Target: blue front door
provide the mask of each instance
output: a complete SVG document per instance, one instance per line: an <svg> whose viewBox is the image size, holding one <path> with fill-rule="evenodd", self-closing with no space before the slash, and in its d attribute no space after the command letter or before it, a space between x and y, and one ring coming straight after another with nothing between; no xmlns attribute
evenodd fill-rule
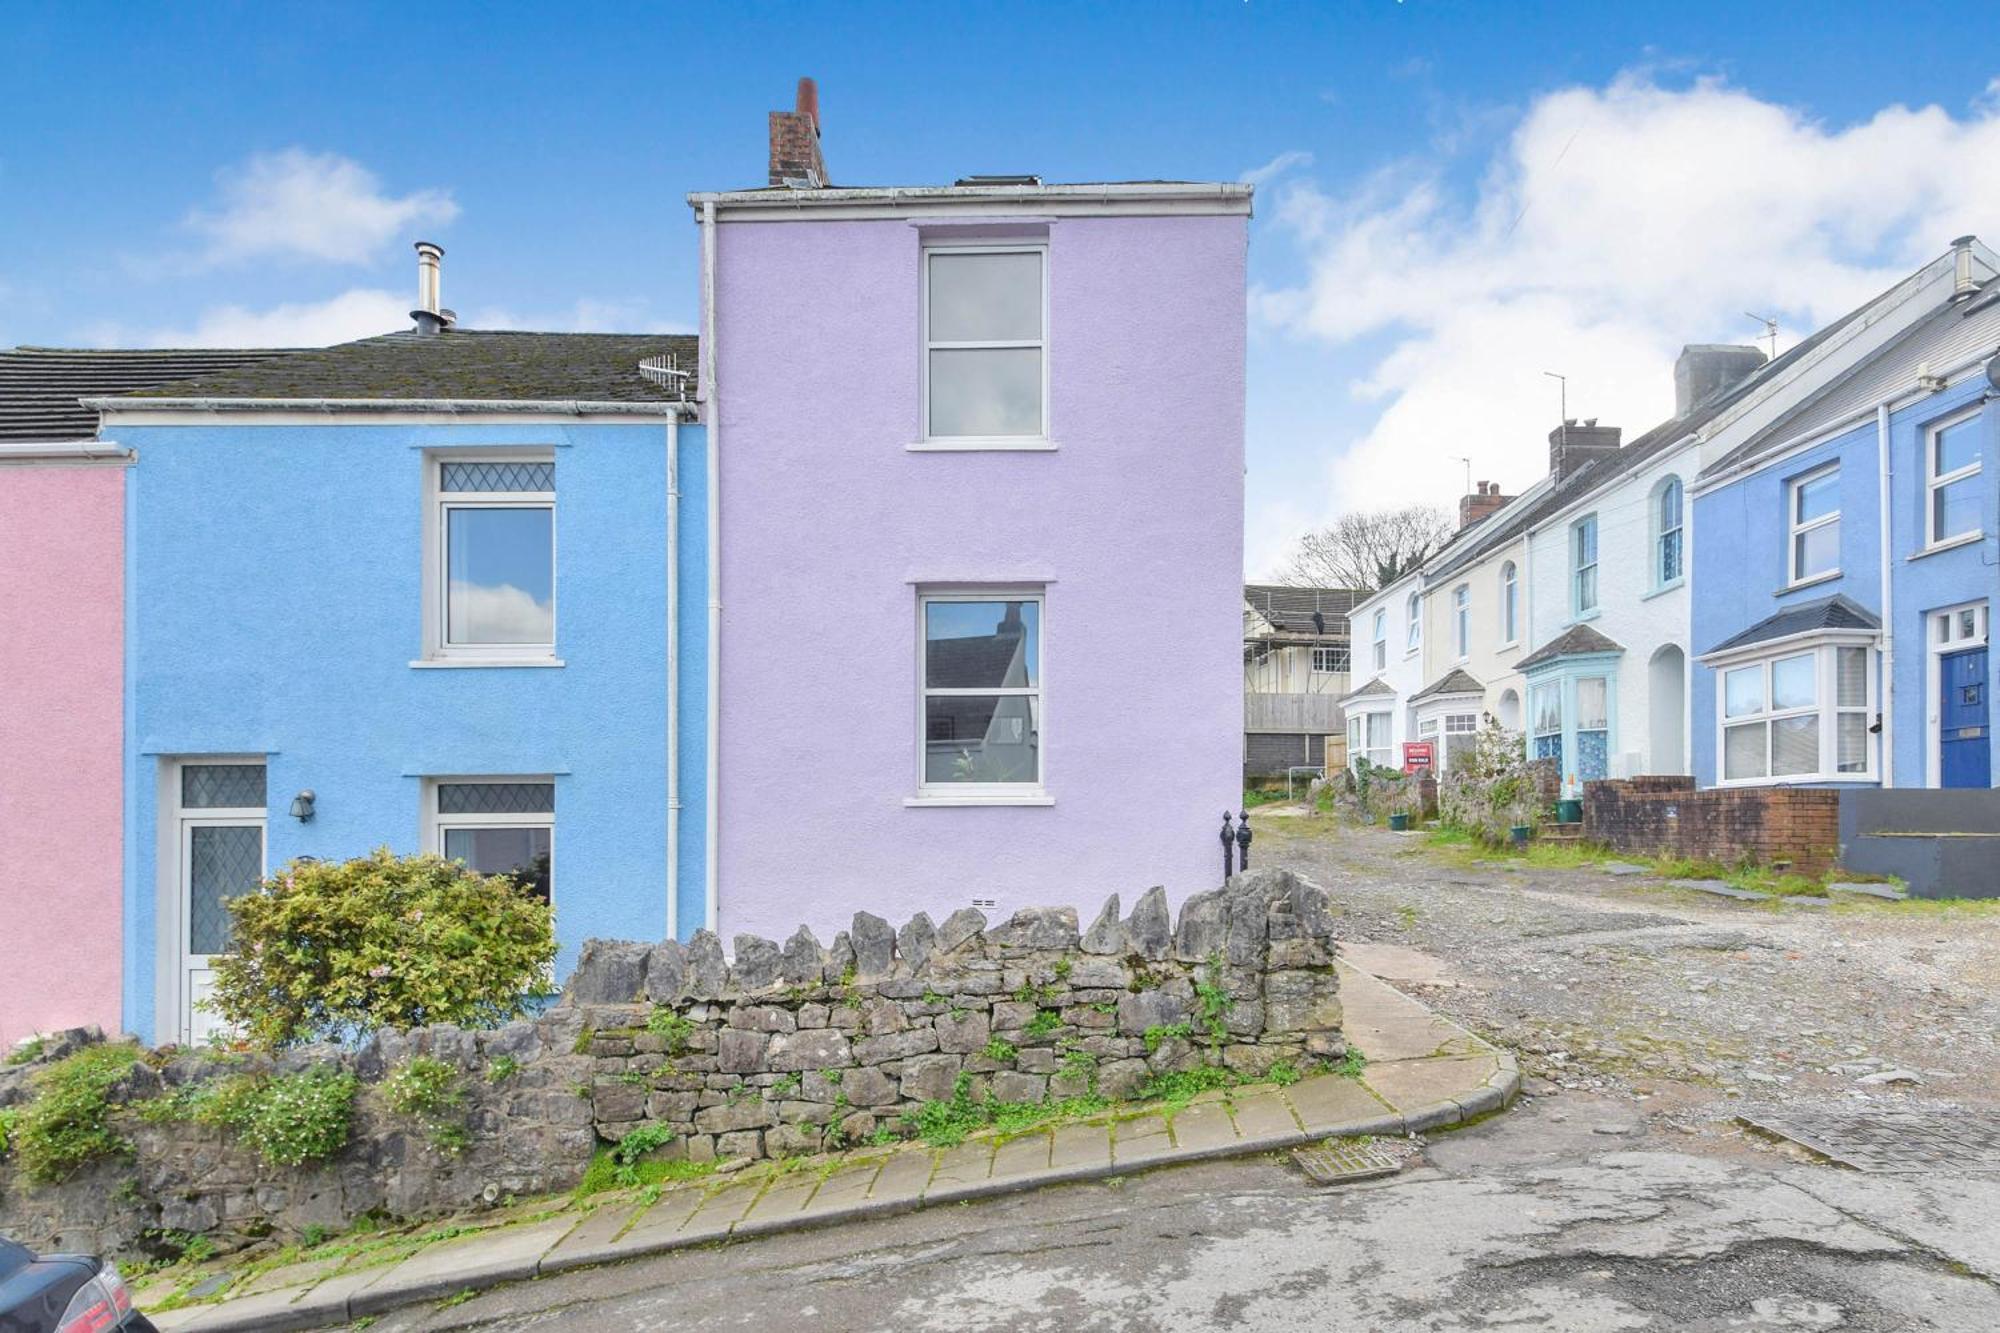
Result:
<svg viewBox="0 0 2000 1333"><path fill-rule="evenodd" d="M1987 675L1987 649L1982 647L1940 657L1940 784L1946 788L1981 788L1990 786L1990 758L1988 734Z"/></svg>

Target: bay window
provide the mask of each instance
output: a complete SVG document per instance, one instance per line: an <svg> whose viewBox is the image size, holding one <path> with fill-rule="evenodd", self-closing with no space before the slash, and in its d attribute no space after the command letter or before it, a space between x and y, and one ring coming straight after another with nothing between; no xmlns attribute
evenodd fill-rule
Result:
<svg viewBox="0 0 2000 1333"><path fill-rule="evenodd" d="M1717 669L1722 782L1731 783L1867 780L1873 777L1875 747L1871 730L1875 688L1871 646L1855 644L1821 644Z"/></svg>

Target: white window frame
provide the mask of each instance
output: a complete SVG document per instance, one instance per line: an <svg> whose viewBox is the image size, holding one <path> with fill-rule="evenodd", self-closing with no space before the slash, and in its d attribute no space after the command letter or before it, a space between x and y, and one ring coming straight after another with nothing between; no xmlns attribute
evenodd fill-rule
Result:
<svg viewBox="0 0 2000 1333"><path fill-rule="evenodd" d="M1046 240L1008 243L935 243L922 246L920 258L920 416L918 442L909 448L919 451L960 451L1053 450L1050 417L1050 254ZM1041 351L1040 435L970 436L932 435L930 415L930 367L932 350L1032 348ZM1040 256L1041 284L1041 337L1037 340L933 341L930 336L930 262L937 255L1017 254L1032 253Z"/></svg>
<svg viewBox="0 0 2000 1333"><path fill-rule="evenodd" d="M439 810L440 788L445 785L555 784L553 775L478 775L429 776L422 785L423 847L441 858L446 856L445 835L451 829L544 828L549 831L549 902L552 907L558 904L557 833L555 812L483 813L444 813Z"/></svg>
<svg viewBox="0 0 2000 1333"><path fill-rule="evenodd" d="M415 667L562 667L556 650L560 622L557 491L444 492L441 484L445 464L556 462L553 448L532 448L444 449L424 451L423 596L423 656L409 664ZM547 509L550 515L550 558L551 641L538 644L453 644L449 637L449 567L447 545L449 514L454 509Z"/></svg>
<svg viewBox="0 0 2000 1333"><path fill-rule="evenodd" d="M1652 494L1654 532L1651 586L1656 591L1679 585L1685 580L1687 561L1686 521L1687 498L1685 486L1677 475L1670 475L1662 480ZM1676 569L1671 575L1665 574L1664 565L1669 536L1678 538L1675 555ZM1664 507L1669 493L1675 497L1675 512L1672 526L1667 525Z"/></svg>
<svg viewBox="0 0 2000 1333"><path fill-rule="evenodd" d="M1385 671L1387 660L1386 608L1378 607L1373 614L1372 626L1373 630L1373 670L1378 673Z"/></svg>
<svg viewBox="0 0 2000 1333"><path fill-rule="evenodd" d="M1469 584L1461 583L1453 589L1454 643L1456 658L1460 663L1469 659L1470 641L1470 595Z"/></svg>
<svg viewBox="0 0 2000 1333"><path fill-rule="evenodd" d="M1049 746L1048 677L1049 656L1046 587L1037 585L921 587L915 600L915 654L916 658L915 729L916 795L905 800L905 805L945 807L1054 804L1048 789ZM1035 698L1037 779L1031 783L931 783L926 779L928 697L992 696ZM1019 687L932 687L927 684L926 608L936 602L1032 602L1036 607L1037 656L1040 680L1036 685Z"/></svg>
<svg viewBox="0 0 2000 1333"><path fill-rule="evenodd" d="M1392 711L1386 710L1350 714L1350 735L1349 756L1350 768L1362 757L1379 767L1394 767L1395 747ZM1368 743L1373 720L1380 718L1384 744L1379 747L1371 747Z"/></svg>
<svg viewBox="0 0 2000 1333"><path fill-rule="evenodd" d="M1351 650L1345 645L1316 645L1310 649L1310 670L1312 674L1327 675L1343 675L1351 672ZM1321 666L1322 654L1327 654L1327 662L1339 662L1342 664Z"/></svg>
<svg viewBox="0 0 2000 1333"><path fill-rule="evenodd" d="M1500 574L1501 590L1501 648L1507 648L1519 642L1519 586L1518 567L1514 561L1509 560L1502 563Z"/></svg>
<svg viewBox="0 0 2000 1333"><path fill-rule="evenodd" d="M1947 430L1979 418L1983 404L1974 405L1927 425L1923 432L1924 469L1925 483L1923 529L1925 536L1925 551L1940 550L1980 540L1984 535L1983 506L1981 524L1970 531L1941 537L1937 531L1937 498L1940 491L1949 485L1978 476L1983 469L1983 448L1970 465L1942 474L1937 473L1939 435Z"/></svg>
<svg viewBox="0 0 2000 1333"><path fill-rule="evenodd" d="M1415 654L1422 648L1422 605L1420 592L1413 591L1406 597L1406 656Z"/></svg>
<svg viewBox="0 0 2000 1333"><path fill-rule="evenodd" d="M1925 615L1926 668L1925 711L1926 786L1936 788L1941 786L1941 660L1943 656L1990 644L1990 610L1987 601L1979 600L1936 609ZM1961 619L1970 613L1972 618L1971 632L1967 633Z"/></svg>
<svg viewBox="0 0 2000 1333"><path fill-rule="evenodd" d="M1596 614L1601 606L1602 592L1598 578L1601 560L1601 531L1596 512L1581 516L1569 525L1571 580L1571 605L1573 618L1580 619ZM1590 560L1586 563L1583 558L1583 535L1587 530L1590 535ZM1586 574L1590 584L1590 601L1586 606L1583 596Z"/></svg>
<svg viewBox="0 0 2000 1333"><path fill-rule="evenodd" d="M1821 636L1776 642L1708 662L1714 672L1716 785L1726 787L1809 785L1826 783L1861 784L1879 782L1881 737L1873 728L1879 713L1880 650L1878 640L1873 635ZM1784 719L1811 715L1818 716L1818 770L1807 773L1771 774L1773 723ZM1809 655L1814 657L1815 703L1809 707L1780 709L1772 708L1772 672L1775 663ZM1761 724L1765 732L1763 775L1734 778L1727 776L1727 733L1730 728ZM1762 670L1762 709L1731 718L1727 713L1727 679L1730 673L1748 668ZM1839 717L1844 714L1862 715L1866 726L1866 770L1858 772L1839 771ZM1838 698L1838 658L1840 649L1862 649L1865 653L1865 704L1842 706Z"/></svg>
<svg viewBox="0 0 2000 1333"><path fill-rule="evenodd" d="M1829 513L1803 522L1798 518L1801 493L1805 486L1829 476L1838 478L1841 463L1837 460L1789 478L1785 484L1787 543L1786 569L1788 587L1797 587L1837 578L1841 575L1839 535L1835 539L1835 565L1829 570L1805 575L1800 568L1801 537L1828 525L1839 527L1843 514L1836 483L1836 505Z"/></svg>

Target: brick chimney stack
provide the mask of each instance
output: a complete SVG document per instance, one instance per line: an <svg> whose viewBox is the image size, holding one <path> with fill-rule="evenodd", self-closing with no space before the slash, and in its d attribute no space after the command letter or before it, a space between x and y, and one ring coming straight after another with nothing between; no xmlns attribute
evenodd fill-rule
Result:
<svg viewBox="0 0 2000 1333"><path fill-rule="evenodd" d="M1550 433L1550 470L1554 479L1560 482L1588 463L1615 454L1620 446L1622 430L1618 427L1597 425L1596 418L1581 421L1569 420Z"/></svg>
<svg viewBox="0 0 2000 1333"><path fill-rule="evenodd" d="M774 111L769 114L769 186L823 189L827 184L827 175L821 147L821 130L816 84L810 77L799 79L794 111Z"/></svg>
<svg viewBox="0 0 2000 1333"><path fill-rule="evenodd" d="M1501 495L1498 482L1482 481L1476 483L1475 492L1462 497L1459 505L1460 528L1463 529L1488 517L1510 502L1516 497Z"/></svg>

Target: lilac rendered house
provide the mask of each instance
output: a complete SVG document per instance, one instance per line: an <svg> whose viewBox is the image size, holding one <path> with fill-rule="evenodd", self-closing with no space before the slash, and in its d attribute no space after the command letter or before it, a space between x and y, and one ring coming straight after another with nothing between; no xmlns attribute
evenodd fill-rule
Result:
<svg viewBox="0 0 2000 1333"><path fill-rule="evenodd" d="M827 185L813 88L803 81L796 111L772 113L769 188L690 195L703 246L703 389L715 452L712 706L717 708L707 920L726 937L745 931L781 938L804 921L826 938L860 908L897 920L977 905L990 916L1030 904L1083 904L1161 884L1177 899L1219 880L1218 817L1239 792L1242 675L1240 650L1247 186L1179 183L1048 185L1033 177L971 177L941 188L843 188Z"/></svg>

